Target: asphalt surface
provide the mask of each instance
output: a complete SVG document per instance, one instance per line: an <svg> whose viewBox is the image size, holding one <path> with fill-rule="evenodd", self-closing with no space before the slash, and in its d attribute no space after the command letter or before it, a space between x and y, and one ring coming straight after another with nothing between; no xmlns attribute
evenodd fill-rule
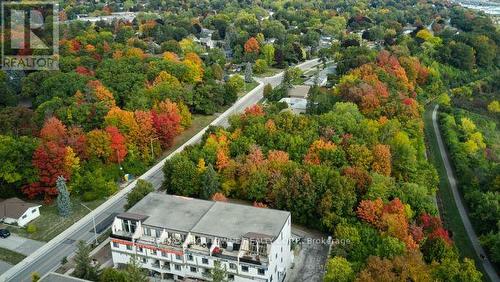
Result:
<svg viewBox="0 0 500 282"><path fill-rule="evenodd" d="M292 238L295 240L300 240L298 244L299 251L294 253L295 256L293 261L294 267L288 270L285 282L296 282L300 281L317 282L322 282L325 270L324 267L329 255L330 246L325 235L313 230L309 230L293 225L292 226Z"/></svg>
<svg viewBox="0 0 500 282"><path fill-rule="evenodd" d="M452 169L440 132L437 121L437 113L439 106L436 105L432 114L432 120L434 131L436 136L441 157L445 166L448 181L452 190L453 197L454 199L467 234L478 257L484 256L485 258L481 260L484 269L486 273L491 281L500 281L499 277L491 263L486 256L486 253L482 247L471 223L457 187L457 182Z"/></svg>
<svg viewBox="0 0 500 282"><path fill-rule="evenodd" d="M103 223L111 224L110 217L117 213L123 212L127 193L135 186L136 180L121 191L104 203L90 214L86 216L21 262L2 275L0 281L6 281L27 282L31 281L31 274L36 271L42 276L56 269L60 265L62 258L73 256L78 240L89 242L94 240L92 217L94 214L96 225L103 227ZM219 116L211 125L224 126L228 125L228 118L232 115L243 112L246 108L259 102L263 97L263 89L265 84L269 83L274 86L278 85L281 81L283 77L283 72L274 76L256 79L261 84L241 98L230 108ZM148 181L152 183L156 189L160 188L163 181L163 175L162 168L165 160L170 158L175 154L183 150L185 146L194 144L200 141L207 127L201 131L164 159L139 178ZM318 59L310 60L298 65L302 70L306 70L319 64Z"/></svg>
<svg viewBox="0 0 500 282"><path fill-rule="evenodd" d="M6 249L25 255L29 255L41 247L46 243L34 240L33 240L16 235L18 234L11 233L10 237L4 238L0 238L0 247Z"/></svg>

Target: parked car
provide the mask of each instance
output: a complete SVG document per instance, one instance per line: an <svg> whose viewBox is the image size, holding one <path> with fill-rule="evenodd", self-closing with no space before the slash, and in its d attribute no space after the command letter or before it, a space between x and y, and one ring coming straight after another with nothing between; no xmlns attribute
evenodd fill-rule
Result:
<svg viewBox="0 0 500 282"><path fill-rule="evenodd" d="M0 237L5 238L9 237L11 235L9 230L5 229L0 229Z"/></svg>

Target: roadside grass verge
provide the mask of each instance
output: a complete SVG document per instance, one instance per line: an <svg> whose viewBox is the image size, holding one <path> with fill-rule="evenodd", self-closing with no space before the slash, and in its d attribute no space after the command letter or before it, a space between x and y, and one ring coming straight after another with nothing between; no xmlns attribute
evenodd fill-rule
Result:
<svg viewBox="0 0 500 282"><path fill-rule="evenodd" d="M448 181L445 167L441 157L432 121L432 114L434 105L427 105L424 115L426 141L429 161L434 165L439 175L439 188L437 192L439 210L445 227L452 232L452 239L455 243L461 257L467 257L472 259L476 262L476 266L483 274L483 279L489 279L483 268L481 261L477 256L465 229L457 207Z"/></svg>
<svg viewBox="0 0 500 282"><path fill-rule="evenodd" d="M15 265L24 259L25 257L24 255L7 249L1 248L0 249L0 260L3 261L7 262L13 265Z"/></svg>

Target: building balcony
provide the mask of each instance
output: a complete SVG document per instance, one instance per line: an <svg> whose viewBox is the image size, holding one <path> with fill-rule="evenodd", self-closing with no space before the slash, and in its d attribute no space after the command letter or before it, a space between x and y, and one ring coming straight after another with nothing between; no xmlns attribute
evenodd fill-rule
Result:
<svg viewBox="0 0 500 282"><path fill-rule="evenodd" d="M132 241L133 233L131 233L123 231L116 231L112 233L111 232L110 238L113 238L128 241Z"/></svg>

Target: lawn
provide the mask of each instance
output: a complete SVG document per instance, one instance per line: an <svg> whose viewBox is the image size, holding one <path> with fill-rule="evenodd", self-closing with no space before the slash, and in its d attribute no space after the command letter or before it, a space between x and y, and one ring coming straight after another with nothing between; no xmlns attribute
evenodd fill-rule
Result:
<svg viewBox="0 0 500 282"><path fill-rule="evenodd" d="M244 91L243 91L240 93L239 94L240 97L243 96L252 90L260 84L254 80L250 83L245 83Z"/></svg>
<svg viewBox="0 0 500 282"><path fill-rule="evenodd" d="M268 68L264 73L258 74L253 74L257 77L266 77L273 76L282 71L284 70L282 69L274 68L270 67L272 68Z"/></svg>
<svg viewBox="0 0 500 282"><path fill-rule="evenodd" d="M181 134L175 138L174 143L171 148L164 152L159 160L162 159L170 154L190 139L204 128L210 124L217 116L215 115L193 115L192 121L192 125Z"/></svg>
<svg viewBox="0 0 500 282"><path fill-rule="evenodd" d="M7 249L1 248L0 249L0 261L4 261L14 265L18 263L24 259L26 257L22 254L20 254Z"/></svg>
<svg viewBox="0 0 500 282"><path fill-rule="evenodd" d="M426 141L427 145L429 161L433 163L436 168L440 178L439 188L437 192L438 204L443 222L446 228L452 232L452 238L459 251L461 257L466 257L474 259L476 262L476 267L483 272L483 277L487 277L482 266L482 264L476 254L468 237L455 202L452 192L447 179L446 172L439 150L432 123L432 113L434 106L430 104L426 109L424 116Z"/></svg>
<svg viewBox="0 0 500 282"><path fill-rule="evenodd" d="M81 205L82 201L78 198L72 198L72 215L66 218L59 216L57 205L54 203L50 205L43 205L40 208L40 216L31 222L36 228L36 232L32 233L27 232L26 228L22 228L11 226L7 228L12 232L24 237L40 241L49 241L89 213L89 211ZM95 209L107 199L99 199L99 200L83 203L91 209Z"/></svg>

